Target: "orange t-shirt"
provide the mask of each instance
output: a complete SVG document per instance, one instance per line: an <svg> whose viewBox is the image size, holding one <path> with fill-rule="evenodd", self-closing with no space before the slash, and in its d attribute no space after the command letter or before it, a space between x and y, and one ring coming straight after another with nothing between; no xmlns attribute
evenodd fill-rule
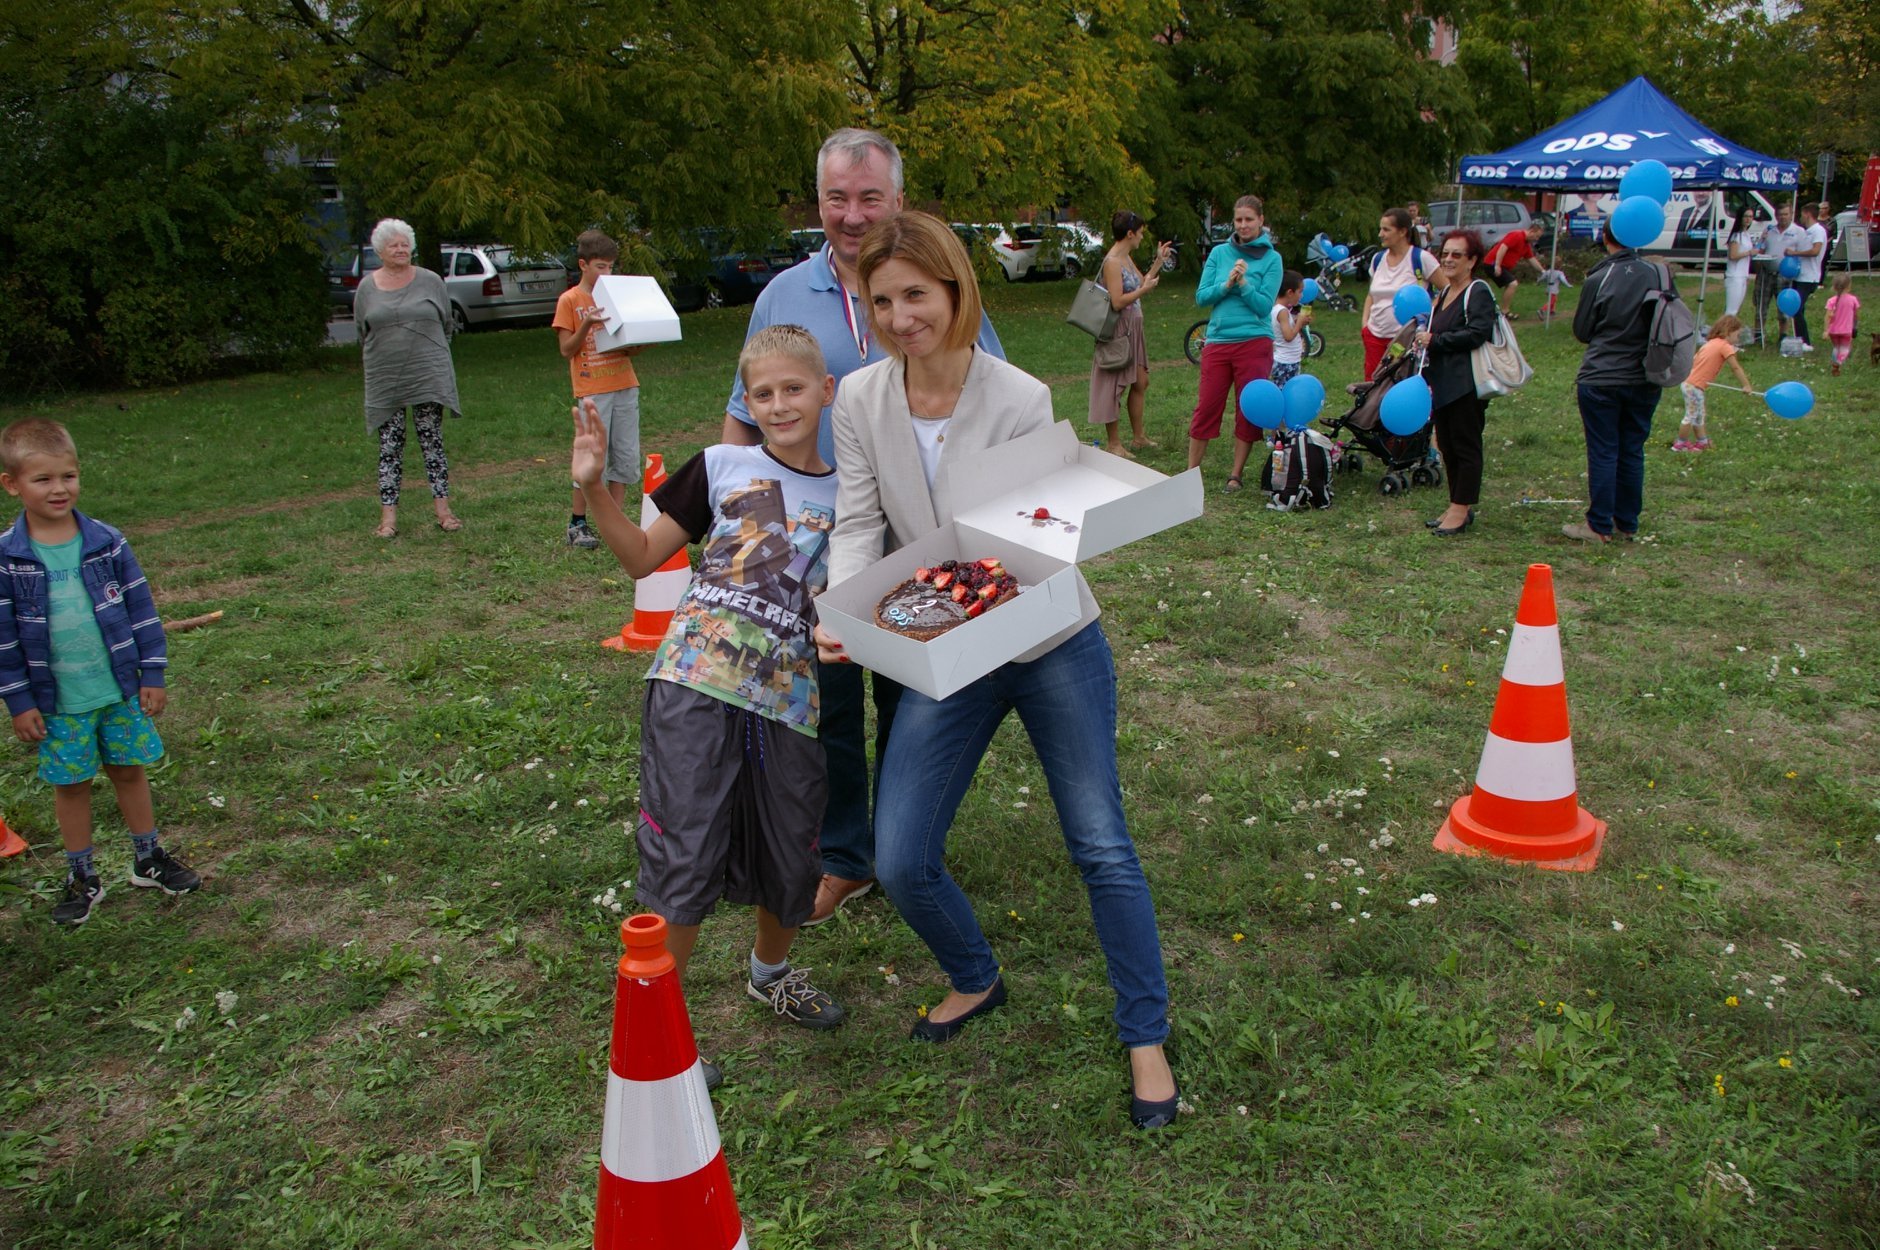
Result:
<svg viewBox="0 0 1880 1250"><path fill-rule="evenodd" d="M1737 353L1736 347L1727 338L1710 338L1696 353L1686 384L1698 389L1706 389L1718 376L1725 361Z"/></svg>
<svg viewBox="0 0 1880 1250"><path fill-rule="evenodd" d="M569 360L573 394L576 398L634 388L639 384L631 359L623 353L597 351L593 345L597 324L590 327L586 340L579 351ZM567 290L559 297L552 325L559 332L572 332L578 328L580 313L596 302L590 292L578 285Z"/></svg>

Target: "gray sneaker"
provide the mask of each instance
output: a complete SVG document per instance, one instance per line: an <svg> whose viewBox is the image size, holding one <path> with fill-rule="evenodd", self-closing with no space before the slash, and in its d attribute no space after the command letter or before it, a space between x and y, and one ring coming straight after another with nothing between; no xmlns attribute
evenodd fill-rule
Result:
<svg viewBox="0 0 1880 1250"><path fill-rule="evenodd" d="M846 1018L845 1012L832 998L809 983L806 969L792 969L776 979L760 986L754 982L747 983L747 993L752 999L769 1004L778 1015L805 1027L816 1029L831 1029L840 1025Z"/></svg>
<svg viewBox="0 0 1880 1250"><path fill-rule="evenodd" d="M601 544L601 540L585 519L570 524L565 532L568 545L584 549L598 548Z"/></svg>

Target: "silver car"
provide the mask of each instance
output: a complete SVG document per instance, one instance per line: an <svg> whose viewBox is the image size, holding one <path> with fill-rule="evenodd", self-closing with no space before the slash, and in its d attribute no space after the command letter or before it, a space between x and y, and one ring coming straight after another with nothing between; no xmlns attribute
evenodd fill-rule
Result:
<svg viewBox="0 0 1880 1250"><path fill-rule="evenodd" d="M451 302L453 328L460 333L474 325L551 321L560 294L573 284L564 263L553 257L527 257L502 244L443 246L441 270Z"/></svg>

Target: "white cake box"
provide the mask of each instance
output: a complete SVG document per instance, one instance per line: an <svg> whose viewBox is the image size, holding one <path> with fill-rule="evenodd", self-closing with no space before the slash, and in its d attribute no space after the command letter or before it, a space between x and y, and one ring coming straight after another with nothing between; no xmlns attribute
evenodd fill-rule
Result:
<svg viewBox="0 0 1880 1250"><path fill-rule="evenodd" d="M599 276L594 285L593 297L608 317L594 335L594 346L600 350L611 350L634 345L681 340L679 319L656 279L642 275L610 275Z"/></svg>
<svg viewBox="0 0 1880 1250"><path fill-rule="evenodd" d="M852 661L940 700L1074 625L1081 615L1074 563L1201 515L1203 491L1198 468L1173 478L1082 444L1070 423L1060 423L964 460L948 469L990 500L824 592L816 602L823 626L842 642ZM925 643L875 625L874 608L885 594L923 568L948 559L965 560L997 556L1021 582L1022 594ZM1043 506L1053 520L1039 524L1032 515Z"/></svg>

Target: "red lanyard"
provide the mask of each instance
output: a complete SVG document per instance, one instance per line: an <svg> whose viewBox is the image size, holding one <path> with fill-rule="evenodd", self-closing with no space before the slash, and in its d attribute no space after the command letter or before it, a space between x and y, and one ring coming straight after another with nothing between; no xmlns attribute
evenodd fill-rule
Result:
<svg viewBox="0 0 1880 1250"><path fill-rule="evenodd" d="M854 341L860 362L866 363L870 348L866 318L858 318L855 308L855 302L836 268L833 246L826 246L826 258L841 299L845 323Z"/></svg>

